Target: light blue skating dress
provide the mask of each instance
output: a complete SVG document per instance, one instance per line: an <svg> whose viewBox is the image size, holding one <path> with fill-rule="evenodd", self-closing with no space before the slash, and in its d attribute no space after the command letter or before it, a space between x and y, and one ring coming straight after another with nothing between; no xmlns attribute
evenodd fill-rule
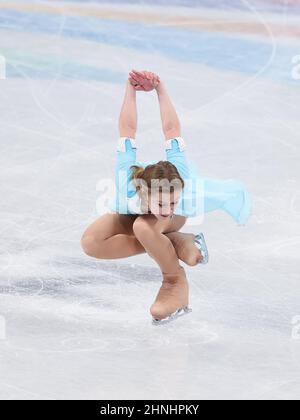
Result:
<svg viewBox="0 0 300 420"><path fill-rule="evenodd" d="M199 172L196 164L186 156L186 143L182 137L175 137L165 142L166 160L175 165L178 171L185 182L185 186L183 190L178 204L175 209L174 214L190 217L196 217L215 210L222 210L231 216L238 225L245 225L251 214L252 210L252 202L251 197L244 184L238 180L232 179L221 180L202 177ZM143 214L140 204L140 199L133 183L130 179L132 172L130 165L146 166L158 162L156 161L141 162L136 160L136 154L137 148L135 139L127 137L121 137L118 142L117 149L117 160L115 170L115 184L116 190L114 195L109 201L108 207L113 212L124 214Z"/></svg>

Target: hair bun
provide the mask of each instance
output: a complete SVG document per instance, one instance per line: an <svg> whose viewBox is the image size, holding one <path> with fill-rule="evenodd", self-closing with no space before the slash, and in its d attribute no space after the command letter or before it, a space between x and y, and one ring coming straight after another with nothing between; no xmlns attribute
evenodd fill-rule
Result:
<svg viewBox="0 0 300 420"><path fill-rule="evenodd" d="M142 178L141 177L143 176L144 172L145 169L143 167L135 165L131 166L131 168L133 171L132 179Z"/></svg>

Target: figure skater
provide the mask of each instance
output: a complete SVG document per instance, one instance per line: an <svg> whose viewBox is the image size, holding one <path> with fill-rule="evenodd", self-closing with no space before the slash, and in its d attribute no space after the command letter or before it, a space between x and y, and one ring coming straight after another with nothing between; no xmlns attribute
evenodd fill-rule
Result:
<svg viewBox="0 0 300 420"><path fill-rule="evenodd" d="M119 118L119 138L117 146L116 179L116 194L109 206L111 213L104 214L89 227L82 236L81 245L86 255L100 259L117 259L145 253L155 260L162 272L162 284L154 302L150 309L154 324L162 324L190 312L189 303L189 286L185 271L180 261L190 266L207 263L209 258L206 243L202 232L196 234L179 232L189 217L194 217L206 212L221 209L227 212L239 224L245 224L250 214L251 208L250 198L243 184L235 180L216 180L202 177L198 172L195 163L186 156L186 144L181 133L181 126L178 116L166 89L165 83L153 72L132 70L127 81L125 96ZM137 162L136 157L136 141L137 119L136 91L148 92L156 90L160 108L167 160L156 162ZM195 187L191 181L200 181ZM198 204L194 207L190 203L195 203L195 197Z"/></svg>

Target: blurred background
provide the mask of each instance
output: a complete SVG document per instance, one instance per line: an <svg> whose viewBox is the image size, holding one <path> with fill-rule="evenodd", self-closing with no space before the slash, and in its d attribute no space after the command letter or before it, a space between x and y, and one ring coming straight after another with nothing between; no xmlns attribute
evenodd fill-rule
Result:
<svg viewBox="0 0 300 420"><path fill-rule="evenodd" d="M298 399L300 394L300 306L299 264L300 224L299 116L300 94L300 1L270 0L67 1L0 1L0 221L1 237L0 260L0 395L3 399L123 399L155 398L175 399ZM238 227L227 214L221 212L207 213L201 226L193 226L192 218L182 231L205 232L211 258L209 266L185 267L190 282L193 313L166 327L153 328L148 310L160 285L161 277L158 267L146 254L124 260L100 261L85 256L80 248L80 237L87 226L102 214L96 206L100 196L99 181L113 178L118 134L118 118L130 69L148 70L159 74L166 85L181 120L182 134L188 146L187 154L197 162L203 176L222 179L235 178L246 184L254 202L253 215L246 226ZM138 92L138 160L164 159L164 142L156 93Z"/></svg>

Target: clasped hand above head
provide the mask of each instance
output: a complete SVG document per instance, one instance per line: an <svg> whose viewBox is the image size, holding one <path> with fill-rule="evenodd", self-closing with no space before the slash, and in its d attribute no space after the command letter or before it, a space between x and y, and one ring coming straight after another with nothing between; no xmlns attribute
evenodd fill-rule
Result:
<svg viewBox="0 0 300 420"><path fill-rule="evenodd" d="M134 89L138 91L144 91L148 92L153 90L157 88L160 82L160 80L159 76L152 72L146 71L142 71L132 70L129 74L129 80Z"/></svg>

